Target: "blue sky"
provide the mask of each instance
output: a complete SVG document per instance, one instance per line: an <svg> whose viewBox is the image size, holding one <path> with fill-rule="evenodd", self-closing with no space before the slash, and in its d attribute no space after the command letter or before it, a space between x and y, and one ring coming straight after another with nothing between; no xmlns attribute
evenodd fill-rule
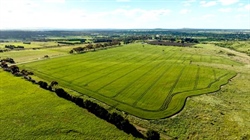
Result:
<svg viewBox="0 0 250 140"><path fill-rule="evenodd" d="M168 28L172 29L181 28L192 28L225 29L250 29L250 0L0 0L0 29L44 29L48 28L65 29L86 29L101 28L128 29L135 28L139 29L144 28Z"/></svg>

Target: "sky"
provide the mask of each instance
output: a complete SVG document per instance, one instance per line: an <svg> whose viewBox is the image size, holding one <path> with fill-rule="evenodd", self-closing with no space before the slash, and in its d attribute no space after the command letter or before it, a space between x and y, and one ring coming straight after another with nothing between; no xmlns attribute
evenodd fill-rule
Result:
<svg viewBox="0 0 250 140"><path fill-rule="evenodd" d="M143 29L164 28L168 29L191 28L216 29L250 29L250 0L0 0L0 29Z"/></svg>

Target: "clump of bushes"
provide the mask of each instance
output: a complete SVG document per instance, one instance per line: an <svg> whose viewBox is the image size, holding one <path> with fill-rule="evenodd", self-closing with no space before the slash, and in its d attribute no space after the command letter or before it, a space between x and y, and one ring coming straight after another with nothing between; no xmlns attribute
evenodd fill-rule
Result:
<svg viewBox="0 0 250 140"><path fill-rule="evenodd" d="M227 53L228 56L237 56L235 54L231 53Z"/></svg>
<svg viewBox="0 0 250 140"><path fill-rule="evenodd" d="M20 46L10 45L5 45L5 48L12 49L10 50L15 49L24 49L24 46Z"/></svg>
<svg viewBox="0 0 250 140"><path fill-rule="evenodd" d="M16 63L15 62L13 58L4 58L6 59L1 59L0 62L7 62L12 64Z"/></svg>
<svg viewBox="0 0 250 140"><path fill-rule="evenodd" d="M77 105L88 110L88 111L92 113L98 117L107 121L115 125L118 129L122 130L127 133L139 138L144 138L144 136L126 119L120 115L116 113L109 113L107 110L96 103L93 102L89 100L84 101L83 99L78 97L72 96L65 91L61 88L59 88L55 90L56 95L70 101L74 102Z"/></svg>
<svg viewBox="0 0 250 140"><path fill-rule="evenodd" d="M12 73L13 75L18 76L23 76L23 78L33 83L38 84L41 88L52 91L55 91L56 95L60 97L70 101L73 102L80 107L87 109L88 111L92 113L96 116L106 121L115 125L118 129L122 130L127 133L139 138L145 138L129 121L119 114L115 113L116 112L111 113L101 106L89 100L84 101L82 98L73 96L67 93L64 89L60 88L55 88L55 90L52 90L54 86L58 85L58 82L54 81L51 82L49 86L48 82L42 81L37 82L30 77L29 75L33 75L33 73L26 70L25 69L20 71L18 66L12 64L9 68L5 61L1 61L1 65L0 65L4 70ZM152 139L157 140L159 136L159 134L155 131L151 131L147 133L147 139L150 140Z"/></svg>

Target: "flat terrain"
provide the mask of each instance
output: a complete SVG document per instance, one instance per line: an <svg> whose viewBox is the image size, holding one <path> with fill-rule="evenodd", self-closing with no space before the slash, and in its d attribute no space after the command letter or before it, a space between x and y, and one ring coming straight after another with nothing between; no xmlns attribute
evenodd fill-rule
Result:
<svg viewBox="0 0 250 140"><path fill-rule="evenodd" d="M98 118L92 114L70 102L58 97L53 93L40 88L38 86L26 81L19 77L15 77L9 73L0 70L0 105L1 109L0 114L0 139L21 139L25 140L30 139L42 139L40 140L49 139L127 139L134 139L133 136L129 135L118 129L113 125L105 121Z"/></svg>
<svg viewBox="0 0 250 140"><path fill-rule="evenodd" d="M51 48L44 49L30 50L25 50L17 51L17 50L5 52L4 53L0 53L0 58L5 58L10 57L14 59L16 63L16 64L25 63L32 61L37 61L45 59L44 56L47 55L50 57L59 57L65 55L69 55L69 53L68 53L72 48L72 46L67 47L66 45L65 47Z"/></svg>
<svg viewBox="0 0 250 140"><path fill-rule="evenodd" d="M250 55L250 41L226 41L222 42L219 42L213 43L221 47L227 48L238 51L239 52L246 53L249 57Z"/></svg>
<svg viewBox="0 0 250 140"><path fill-rule="evenodd" d="M236 75L235 68L240 68L242 64L232 60L227 56L218 54L217 50L211 45L198 45L194 48L168 47L137 44L132 44L110 49L93 52L89 52L85 54L69 55L62 57L24 64L22 67L33 71L38 76L49 81L56 80L63 86L77 91L81 93L97 99L110 105L142 118L151 119L156 119L170 116L178 112L183 108L186 98L190 96L213 92L219 90L221 85L227 84L228 80Z"/></svg>
<svg viewBox="0 0 250 140"><path fill-rule="evenodd" d="M56 46L59 44L56 42L51 42L53 41L47 42L35 42L33 41L29 44L25 44L22 42L6 42L0 43L0 49L3 48L5 48L5 45L13 45L17 47L18 46L22 46L27 49L35 48L39 48L48 47Z"/></svg>
<svg viewBox="0 0 250 140"><path fill-rule="evenodd" d="M209 50L216 50L217 52L221 52L221 50L227 53L233 53L236 55L230 58L243 63L245 65L238 67L230 67L223 65L214 65L212 66L228 69L232 69L237 72L237 76L232 79L227 85L223 86L221 90L217 92L202 95L189 98L188 99L184 108L180 113L169 118L157 120L151 120L149 121L130 116L130 120L135 123L143 127L148 128L152 128L158 130L164 134L177 139L189 139L187 140L205 139L212 140L210 139L229 140L246 140L250 139L250 96L250 57L243 53L241 53L227 49L213 46L209 46Z"/></svg>

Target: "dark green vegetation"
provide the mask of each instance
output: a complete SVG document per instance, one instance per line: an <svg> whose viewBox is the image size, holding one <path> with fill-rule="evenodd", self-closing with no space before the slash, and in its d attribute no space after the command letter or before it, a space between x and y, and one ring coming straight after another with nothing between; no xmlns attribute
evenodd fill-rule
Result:
<svg viewBox="0 0 250 140"><path fill-rule="evenodd" d="M160 132L173 138L186 140L207 139L221 139L226 140L230 139L241 140L246 140L250 139L250 116L249 118L250 110L250 103L249 99L250 89L249 85L250 83L250 74L249 69L250 64L249 62L247 67L243 67L239 70L237 70L239 73L230 83L222 87L220 91L214 93L202 95L194 97L188 99L186 104L183 110L178 114L170 118L158 120L147 121L140 119L131 116L130 120L134 120L133 122L143 127L147 128L151 128ZM250 62L250 57L248 60Z"/></svg>
<svg viewBox="0 0 250 140"><path fill-rule="evenodd" d="M0 74L1 79L0 82L0 104L1 108L0 115L0 135L1 139L71 139L134 139L131 135L127 135L127 134L119 130L114 126L105 121L100 119L89 113L85 110L80 108L73 104L63 99L59 98L54 94L48 91L42 89L35 85L20 78L12 76L10 73L3 72L1 69Z"/></svg>
<svg viewBox="0 0 250 140"><path fill-rule="evenodd" d="M239 61L239 62L243 63L243 66L236 66L232 67L227 65L217 65L213 64L214 67L233 70L237 72L237 76L232 79L229 83L221 88L221 90L213 93L197 96L188 99L184 108L180 113L172 117L164 119L158 120L151 120L149 121L140 119L130 116L130 120L139 125L146 128L151 128L159 131L173 138L180 139L238 139L250 139L250 116L249 118L250 110L249 102L250 86L250 57L245 54L230 50L210 45L209 46L209 51L207 51L207 55L211 53L211 51L215 51L219 54L216 55L227 55L227 53L232 53L236 56L229 56L230 59Z"/></svg>
<svg viewBox="0 0 250 140"><path fill-rule="evenodd" d="M226 84L229 79L235 76L235 72L227 70L203 66L196 63L215 64L220 64L232 66L241 66L236 62L222 57L199 54L200 48L165 47L137 44L133 44L116 48L83 54L77 55L73 55L26 64L21 67L33 71L36 75L49 81L57 80L61 85L97 99L108 104L131 114L148 119L156 119L171 116L180 111L183 107L187 97L211 92L219 90L221 85ZM188 50L193 49L193 53Z"/></svg>
<svg viewBox="0 0 250 140"><path fill-rule="evenodd" d="M135 40L144 40L153 38L159 40L171 40L174 38L175 40L187 38L193 37L192 38L198 39L198 41L210 41L233 40L231 41L240 40L247 40L250 38L250 34L249 29L243 30L238 30L208 29L132 29L124 30L122 29L118 30L106 29L101 30L83 30L69 31L71 30L65 31L8 31L1 31L0 37L0 41L3 40L11 40L15 39L19 40L38 41L65 41L71 39L90 39L90 41L102 40L119 39L128 41Z"/></svg>
<svg viewBox="0 0 250 140"><path fill-rule="evenodd" d="M250 41L226 41L224 42L223 42L213 43L218 46L231 49L237 51L244 53L246 53L249 57L250 55Z"/></svg>
<svg viewBox="0 0 250 140"><path fill-rule="evenodd" d="M151 71L147 73L156 73L162 71L161 67L169 65L186 65L181 78L187 69L194 70L199 67L209 71L219 71L218 75L230 72L237 73L236 77L230 80L228 84L222 86L220 90L207 94L188 98L182 111L174 116L165 119L145 120L123 112L118 110L116 106L109 106L100 102L96 99L85 96L80 96L82 98L93 101L106 109L110 112L116 112L121 115L146 135L147 130L153 130L160 132L163 139L250 139L250 116L249 100L250 86L250 57L246 55L250 49L249 44L249 30L210 30L194 29L172 30L158 29L156 30L122 30L60 31L1 31L0 38L0 54L1 59L13 58L18 66L25 63L29 63L34 66L30 61L40 61L41 64L54 61L72 58L72 61L61 61L63 65L68 63L74 65L83 66L79 64L87 65L86 61L90 61L89 67L85 73L92 73L98 75L107 73L107 71L96 71L93 67L103 64L103 67L110 65L104 63L116 64L122 60L126 61L119 66L124 66L124 72L129 69L125 67L134 61L128 60L133 55L137 54L139 58L145 57L145 61L138 62L137 66L130 66L133 68L147 62L154 61L150 65L163 62L168 62L161 64L158 71ZM52 139L56 138L67 139L122 139L133 138L120 131L113 125L102 120L80 108L74 104L57 97L54 93L46 91L31 83L9 75L6 72L0 71L0 107L1 105L0 118L0 137L4 139ZM154 49L144 44L145 51L143 48L143 44L139 44L139 48L129 51L129 47L125 45L117 48L110 48L93 52L87 50L85 54L68 54L71 49L79 47L85 48L87 44L63 45L58 45L57 41L76 42L68 39L88 39L84 42L91 42L94 47L96 42L102 44L109 43L101 41L119 40L123 44L134 42L138 42L159 41L181 43L191 39L196 39L200 43L191 48L181 47L153 46ZM1 52L6 45L24 46L26 49L18 51L13 50L6 52ZM40 73L35 72L35 76L31 77L37 81L42 80L49 82L49 79L56 80L52 77L45 77ZM57 70L52 69L56 74L69 73L74 74L78 69L74 69L70 72L61 68ZM63 88L75 86L67 84L63 81L58 84ZM72 90L66 89L71 95L79 96L80 94ZM171 56L171 52L175 53L176 57L171 59L166 60L167 56ZM185 75L189 79L195 72L191 72ZM156 56L163 55L158 59L154 59L148 55ZM117 69L112 69L109 76L116 73ZM132 51L131 56L124 57L126 53ZM154 136L152 131L148 131L148 136ZM141 83L137 91L141 90L143 86ZM48 69L48 67L38 68L42 70ZM87 75L85 79L90 78L91 75ZM142 83L154 82L149 80ZM160 83L158 82L152 85L152 87ZM146 55L139 55L145 52ZM118 52L121 56L117 57ZM53 59L57 57L63 57L61 58ZM88 85L83 86L85 89ZM50 56L45 58L46 55Z"/></svg>

